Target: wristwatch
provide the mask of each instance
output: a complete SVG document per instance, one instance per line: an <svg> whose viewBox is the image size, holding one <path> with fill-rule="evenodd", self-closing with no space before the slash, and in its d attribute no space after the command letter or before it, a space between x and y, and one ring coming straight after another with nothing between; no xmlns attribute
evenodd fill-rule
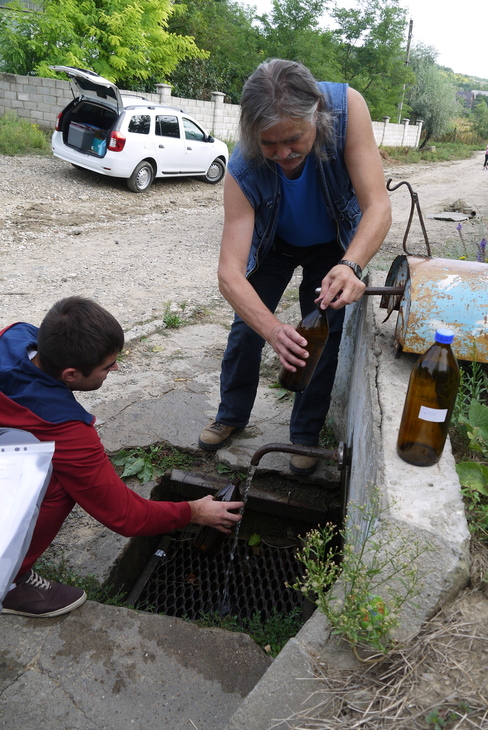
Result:
<svg viewBox="0 0 488 730"><path fill-rule="evenodd" d="M362 268L357 263L347 260L343 259L338 262L338 265L343 265L347 266L352 269L357 278L360 279L362 278Z"/></svg>

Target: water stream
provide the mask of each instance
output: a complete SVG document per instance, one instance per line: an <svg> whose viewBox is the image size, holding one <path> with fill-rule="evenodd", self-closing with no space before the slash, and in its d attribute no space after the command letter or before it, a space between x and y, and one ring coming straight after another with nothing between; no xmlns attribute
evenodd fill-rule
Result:
<svg viewBox="0 0 488 730"><path fill-rule="evenodd" d="M229 596L229 584L231 571L233 567L234 558L242 520L237 523L232 539L230 555L224 579L224 585L221 598L220 609L221 616L228 616L231 610ZM248 470L246 478L243 492L241 496L241 500L244 504L239 513L243 515L248 498L251 485L257 466L251 465Z"/></svg>

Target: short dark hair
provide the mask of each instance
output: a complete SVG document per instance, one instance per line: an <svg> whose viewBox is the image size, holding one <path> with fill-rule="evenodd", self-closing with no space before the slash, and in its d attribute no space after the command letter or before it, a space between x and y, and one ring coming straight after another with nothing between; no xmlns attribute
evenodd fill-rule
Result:
<svg viewBox="0 0 488 730"><path fill-rule="evenodd" d="M109 356L122 350L124 343L124 334L121 326L111 314L95 301L77 296L72 296L61 300L54 304L43 319L38 332L38 355L42 371L57 379L65 368L77 368L86 378Z"/></svg>
<svg viewBox="0 0 488 730"><path fill-rule="evenodd" d="M265 161L258 140L259 133L289 118L300 118L315 123L317 132L314 147L315 154L322 159L325 155L324 146L333 141L333 125L332 116L327 108L324 96L310 71L300 63L281 59L272 59L261 63L245 83L240 102L240 144L244 155L250 159Z"/></svg>

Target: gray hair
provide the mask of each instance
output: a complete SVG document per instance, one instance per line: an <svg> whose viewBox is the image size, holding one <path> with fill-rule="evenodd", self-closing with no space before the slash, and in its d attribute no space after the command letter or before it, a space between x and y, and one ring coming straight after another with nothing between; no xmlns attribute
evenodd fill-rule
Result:
<svg viewBox="0 0 488 730"><path fill-rule="evenodd" d="M310 71L300 63L281 59L272 59L261 63L245 83L240 102L240 145L243 153L247 158L265 161L259 143L259 133L289 118L300 118L315 124L316 128L316 137L314 145L314 152L320 159L325 157L324 146L331 143L334 137L332 115L327 109L324 97Z"/></svg>

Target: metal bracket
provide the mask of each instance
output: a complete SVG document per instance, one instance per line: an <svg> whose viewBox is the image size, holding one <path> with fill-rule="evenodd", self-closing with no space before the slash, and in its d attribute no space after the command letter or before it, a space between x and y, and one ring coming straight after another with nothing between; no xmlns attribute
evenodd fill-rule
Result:
<svg viewBox="0 0 488 730"><path fill-rule="evenodd" d="M407 186L409 190L411 198L411 205L410 212L403 240L403 249L405 253L410 256L425 256L425 254L415 254L408 251L406 247L406 243L412 222L415 209L417 212L422 230L427 251L427 256L431 258L431 252L430 245L418 199L418 195L407 181L402 181L391 187L392 179L391 177L387 182L386 187L388 191L393 192L403 185Z"/></svg>

